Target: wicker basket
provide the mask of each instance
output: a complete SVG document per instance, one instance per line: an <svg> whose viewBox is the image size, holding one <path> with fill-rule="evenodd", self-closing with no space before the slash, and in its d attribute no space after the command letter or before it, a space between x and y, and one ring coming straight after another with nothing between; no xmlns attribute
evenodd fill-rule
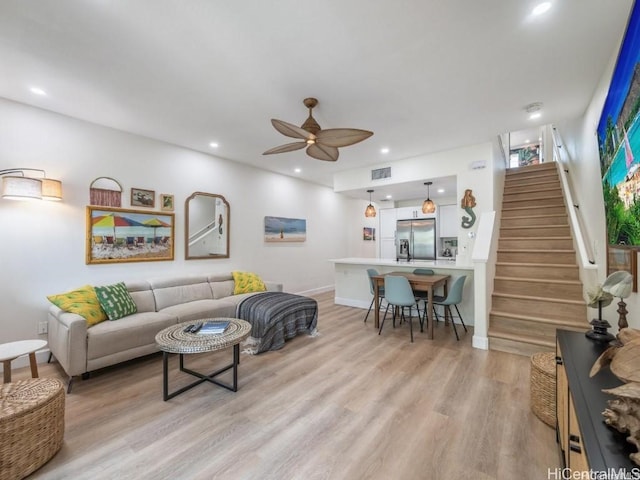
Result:
<svg viewBox="0 0 640 480"><path fill-rule="evenodd" d="M555 353L551 352L543 352L532 355L531 360L530 390L532 411L538 418L548 425L555 428L556 424L556 370Z"/></svg>
<svg viewBox="0 0 640 480"><path fill-rule="evenodd" d="M61 447L64 433L65 392L63 383L57 379L43 378L24 380L0 385L0 478L4 480L15 479L22 479L40 467L53 457Z"/></svg>

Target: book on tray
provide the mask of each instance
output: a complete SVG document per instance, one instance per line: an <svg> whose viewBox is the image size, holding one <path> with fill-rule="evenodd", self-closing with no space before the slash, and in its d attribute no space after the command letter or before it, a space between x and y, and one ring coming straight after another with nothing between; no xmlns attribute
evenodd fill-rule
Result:
<svg viewBox="0 0 640 480"><path fill-rule="evenodd" d="M208 321L203 323L202 327L200 329L197 333L200 334L219 334L224 333L226 329L230 323L229 321Z"/></svg>

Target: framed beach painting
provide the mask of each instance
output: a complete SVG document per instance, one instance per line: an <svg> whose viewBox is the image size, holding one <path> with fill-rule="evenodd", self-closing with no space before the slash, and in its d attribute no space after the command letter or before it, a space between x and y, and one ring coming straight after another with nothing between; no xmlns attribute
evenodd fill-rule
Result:
<svg viewBox="0 0 640 480"><path fill-rule="evenodd" d="M264 237L266 242L302 242L306 241L306 220L304 219L265 216Z"/></svg>
<svg viewBox="0 0 640 480"><path fill-rule="evenodd" d="M150 261L165 261L174 259L174 214L107 207L86 206L86 264L93 264Z"/></svg>
<svg viewBox="0 0 640 480"><path fill-rule="evenodd" d="M629 271L624 262L611 261L621 256L623 251L628 255L636 256L640 250L640 2L636 2L630 16L597 129L606 223L608 250L608 262L607 271L622 269ZM637 290L635 277L633 291Z"/></svg>

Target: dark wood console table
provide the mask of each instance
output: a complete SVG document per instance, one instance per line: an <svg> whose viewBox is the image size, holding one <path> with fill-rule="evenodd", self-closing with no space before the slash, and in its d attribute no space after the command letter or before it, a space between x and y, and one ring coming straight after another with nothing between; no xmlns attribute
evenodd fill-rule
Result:
<svg viewBox="0 0 640 480"><path fill-rule="evenodd" d="M604 393L602 389L615 387L623 383L606 368L590 379L589 371L600 354L606 349L607 345L590 340L581 332L557 330L556 371L557 438L565 466L573 471L589 470L596 472L602 472L612 469L624 469L629 475L633 471L638 472L640 468L629 459L629 455L635 451L634 446L626 442L625 435L606 425L602 413L607 406L607 401L615 397Z"/></svg>

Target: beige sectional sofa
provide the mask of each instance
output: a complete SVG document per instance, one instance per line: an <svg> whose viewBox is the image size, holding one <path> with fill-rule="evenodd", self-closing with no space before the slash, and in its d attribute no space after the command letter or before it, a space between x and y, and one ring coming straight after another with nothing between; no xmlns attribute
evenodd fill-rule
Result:
<svg viewBox="0 0 640 480"><path fill-rule="evenodd" d="M164 328L177 323L210 317L234 317L237 306L243 299L256 293L234 294L234 278L230 273L166 278L124 282L137 307L137 313L112 321L104 321L88 328L86 320L78 314L66 312L54 305L50 306L48 316L48 340L50 351L69 376L68 390L70 393L74 376L87 374L92 371L158 351L155 341L155 335ZM264 281L268 291L282 291L282 284Z"/></svg>

